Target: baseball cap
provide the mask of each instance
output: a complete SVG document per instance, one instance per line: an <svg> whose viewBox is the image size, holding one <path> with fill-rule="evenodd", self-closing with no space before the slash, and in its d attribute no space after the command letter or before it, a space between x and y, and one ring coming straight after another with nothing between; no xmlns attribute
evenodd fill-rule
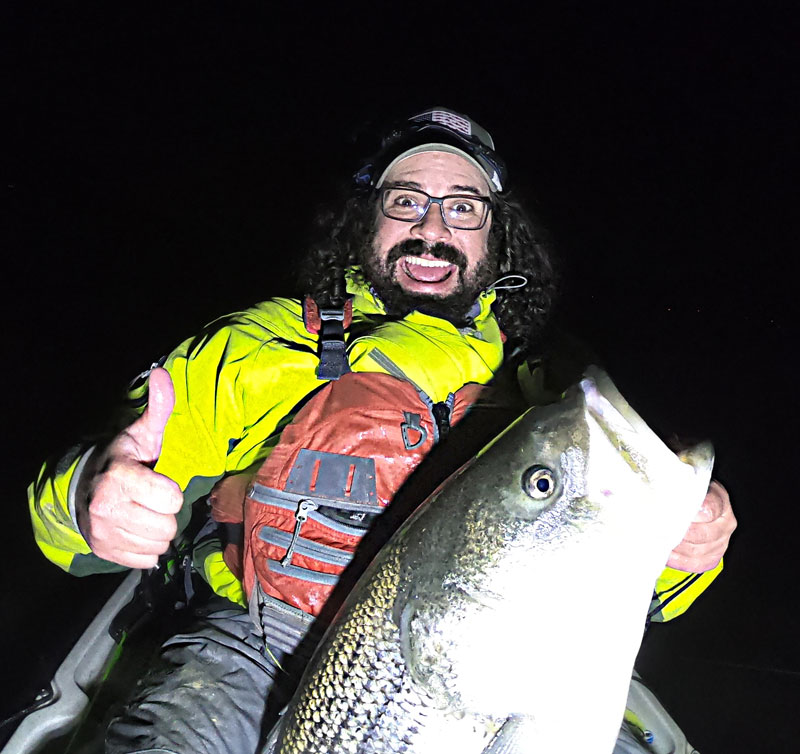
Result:
<svg viewBox="0 0 800 754"><path fill-rule="evenodd" d="M461 156L480 170L485 176L492 192L502 192L508 178L505 165L496 153L491 135L471 118L448 108L438 106L424 111L390 128L382 140L381 148L355 175L356 184L363 187L380 188L390 170L399 162L415 154L432 151L448 152Z"/></svg>

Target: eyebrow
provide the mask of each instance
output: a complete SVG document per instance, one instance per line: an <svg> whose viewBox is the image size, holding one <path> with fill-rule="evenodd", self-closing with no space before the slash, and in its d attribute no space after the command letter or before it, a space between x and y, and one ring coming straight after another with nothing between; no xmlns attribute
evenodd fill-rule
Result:
<svg viewBox="0 0 800 754"><path fill-rule="evenodd" d="M462 192L474 193L478 196L483 196L483 195L479 188L469 185L460 185L456 184L451 186L449 189Z"/></svg>
<svg viewBox="0 0 800 754"><path fill-rule="evenodd" d="M469 185L454 184L449 187L448 191L464 192L473 194L480 198L489 198L483 194L479 188ZM401 187L413 188L424 192L424 190L421 184L415 181L395 180L397 181L390 181L391 185Z"/></svg>

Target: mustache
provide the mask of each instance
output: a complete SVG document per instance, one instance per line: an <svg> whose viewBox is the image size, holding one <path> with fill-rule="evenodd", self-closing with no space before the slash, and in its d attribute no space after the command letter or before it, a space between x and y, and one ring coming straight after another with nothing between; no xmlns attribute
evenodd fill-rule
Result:
<svg viewBox="0 0 800 754"><path fill-rule="evenodd" d="M387 255L387 265L391 266L404 256L419 256L426 253L436 258L456 265L462 274L466 270L467 264L466 257L456 248L448 244L441 242L430 245L419 239L408 239L397 244L390 249Z"/></svg>

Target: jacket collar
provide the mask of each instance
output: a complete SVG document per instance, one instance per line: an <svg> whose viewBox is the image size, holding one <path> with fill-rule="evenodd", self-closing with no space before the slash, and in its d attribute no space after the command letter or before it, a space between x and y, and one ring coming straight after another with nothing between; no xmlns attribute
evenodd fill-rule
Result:
<svg viewBox="0 0 800 754"><path fill-rule="evenodd" d="M350 267L345 274L347 292L354 297L353 304L354 310L367 315L385 315L386 311L383 303L373 290L367 281L358 282L360 267ZM474 322L480 322L491 315L491 307L496 298L496 292L492 289L481 292L470 313ZM413 315L427 317L433 320L442 320L436 317L418 312L412 312Z"/></svg>

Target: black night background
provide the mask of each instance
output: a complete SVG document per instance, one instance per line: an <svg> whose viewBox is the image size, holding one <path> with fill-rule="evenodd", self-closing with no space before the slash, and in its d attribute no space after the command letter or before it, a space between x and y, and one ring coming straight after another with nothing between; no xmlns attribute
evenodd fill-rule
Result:
<svg viewBox="0 0 800 754"><path fill-rule="evenodd" d="M33 542L24 494L44 459L102 425L132 377L216 316L289 291L316 203L329 199L366 154L362 134L368 125L441 104L469 114L488 128L508 165L515 192L536 208L551 230L566 278L557 324L590 345L631 404L661 433L710 438L717 449L717 476L729 489L739 523L721 576L683 618L650 629L637 665L702 754L796 750L796 718L800 695L796 558L800 516L794 477L797 430L797 288L798 10L790 3L629 4L562 3L521 15L496 3L485 9L406 4L382 14L348 4L314 7L301 3L290 16L262 3L161 3L154 12L130 3L92 13L85 6L6 3L0 13L2 104L2 200L5 493L0 632L1 719L32 700L120 578L74 579L45 561Z"/></svg>

